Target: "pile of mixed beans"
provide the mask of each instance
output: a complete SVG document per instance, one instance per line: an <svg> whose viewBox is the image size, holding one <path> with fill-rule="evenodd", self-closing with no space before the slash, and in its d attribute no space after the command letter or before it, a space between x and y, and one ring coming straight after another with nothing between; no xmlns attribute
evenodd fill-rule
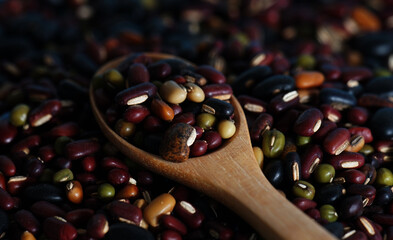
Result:
<svg viewBox="0 0 393 240"><path fill-rule="evenodd" d="M189 158L159 148L163 133L154 132L159 128L187 124L195 130L195 142L187 146L190 158L208 153L234 134L231 105L227 101L232 94L237 97L245 112L256 159L268 180L296 206L340 239L393 239L393 48L393 2L389 0L362 1L314 0L243 1L121 0L23 0L2 0L0 4L0 239L49 239L54 240L91 239L261 239L250 226L223 205L200 193L148 171L129 160L104 138L94 119L88 99L88 88L92 80L96 88L95 96L108 122L118 134L137 146L173 161L183 161ZM156 89L147 103L122 104L121 91L142 85L144 89ZM136 60L141 52L161 52L181 57L195 64L191 71L183 61L180 70L175 60ZM112 69L100 76L94 74L105 62L127 55L132 56L123 69ZM206 88L212 85L226 86L225 96L210 96ZM166 89L181 91L175 98ZM226 111L212 114L212 108ZM225 131L218 125L225 121Z"/></svg>

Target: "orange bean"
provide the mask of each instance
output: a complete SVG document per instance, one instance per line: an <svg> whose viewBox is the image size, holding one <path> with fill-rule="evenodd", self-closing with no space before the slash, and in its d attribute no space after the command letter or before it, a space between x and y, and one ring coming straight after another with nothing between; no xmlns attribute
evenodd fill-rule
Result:
<svg viewBox="0 0 393 240"><path fill-rule="evenodd" d="M81 203L83 199L83 191L82 186L79 181L75 180L68 182L66 186L67 197L70 202L77 204Z"/></svg>
<svg viewBox="0 0 393 240"><path fill-rule="evenodd" d="M319 72L315 71L304 71L297 73L295 77L295 83L297 88L302 89L318 87L323 83L325 79L323 74Z"/></svg>
<svg viewBox="0 0 393 240"><path fill-rule="evenodd" d="M367 9L363 7L358 6L353 9L352 16L353 19L357 24L361 31L377 31L381 29L381 23L377 16L373 13Z"/></svg>

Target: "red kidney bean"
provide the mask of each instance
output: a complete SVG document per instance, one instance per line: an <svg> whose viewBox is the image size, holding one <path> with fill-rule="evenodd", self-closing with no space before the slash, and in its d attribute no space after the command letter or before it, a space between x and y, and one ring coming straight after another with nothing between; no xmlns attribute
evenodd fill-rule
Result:
<svg viewBox="0 0 393 240"><path fill-rule="evenodd" d="M374 143L374 148L379 152L385 153L389 153L393 152L393 140L381 140Z"/></svg>
<svg viewBox="0 0 393 240"><path fill-rule="evenodd" d="M101 161L100 165L104 170L109 171L110 169L117 168L123 169L127 171L128 171L128 168L126 164L119 159L115 157L104 157Z"/></svg>
<svg viewBox="0 0 393 240"><path fill-rule="evenodd" d="M75 177L75 179L79 181L80 183L84 185L87 184L91 184L96 182L97 180L97 178L95 174L86 172L81 172L83 173L77 173Z"/></svg>
<svg viewBox="0 0 393 240"><path fill-rule="evenodd" d="M176 115L171 123L173 124L180 123L185 123L190 125L194 125L195 123L195 116L194 114L190 112L185 112L187 113L183 113Z"/></svg>
<svg viewBox="0 0 393 240"><path fill-rule="evenodd" d="M354 169L359 168L363 166L365 162L365 160L362 154L351 152L344 152L339 155L332 155L328 160L328 161L336 170L339 169Z"/></svg>
<svg viewBox="0 0 393 240"><path fill-rule="evenodd" d="M35 147L38 147L41 143L41 137L38 135L33 135L21 140L12 147L11 151L15 154L19 152L22 152L26 154L27 155L29 154L31 149Z"/></svg>
<svg viewBox="0 0 393 240"><path fill-rule="evenodd" d="M144 187L151 186L154 182L154 178L152 173L148 171L144 170L139 170L137 174L137 183L142 186Z"/></svg>
<svg viewBox="0 0 393 240"><path fill-rule="evenodd" d="M162 232L159 235L159 239L164 240L180 240L182 239L181 235L177 232L172 230L166 230Z"/></svg>
<svg viewBox="0 0 393 240"><path fill-rule="evenodd" d="M54 158L56 154L53 146L51 145L47 145L40 147L38 151L38 155L41 160L45 162L49 162L50 161Z"/></svg>
<svg viewBox="0 0 393 240"><path fill-rule="evenodd" d="M366 127L352 127L347 130L349 131L351 135L360 135L364 137L365 143L369 143L373 141L373 137L372 133L370 129Z"/></svg>
<svg viewBox="0 0 393 240"><path fill-rule="evenodd" d="M319 210L315 208L313 208L305 210L305 212L308 216L317 221L321 219L320 211Z"/></svg>
<svg viewBox="0 0 393 240"><path fill-rule="evenodd" d="M15 220L23 229L28 231L33 234L36 235L40 229L40 223L36 217L29 211L24 209L19 209L14 215Z"/></svg>
<svg viewBox="0 0 393 240"><path fill-rule="evenodd" d="M157 90L156 86L152 83L148 82L144 83L142 83L129 88L123 90L118 93L115 97L115 102L119 105L123 106L130 105L134 105L142 103L148 99L156 94Z"/></svg>
<svg viewBox="0 0 393 240"><path fill-rule="evenodd" d="M206 228L207 228L209 233L213 238L218 239L226 240L228 239L232 239L234 233L229 227L225 226L219 222L213 220L206 223Z"/></svg>
<svg viewBox="0 0 393 240"><path fill-rule="evenodd" d="M96 158L92 156L88 156L84 158L83 158L81 162L81 165L84 171L89 172L93 172L96 168Z"/></svg>
<svg viewBox="0 0 393 240"><path fill-rule="evenodd" d="M363 206L362 197L359 195L355 195L353 196L349 196L345 197L339 202L338 211L339 217L344 218L342 219L347 219L355 217L361 216L363 212Z"/></svg>
<svg viewBox="0 0 393 240"><path fill-rule="evenodd" d="M207 98L216 98L222 100L229 100L231 97L233 93L231 86L227 84L210 84L202 87L203 92L204 91L206 99Z"/></svg>
<svg viewBox="0 0 393 240"><path fill-rule="evenodd" d="M337 177L339 178L341 177L345 179L345 183L358 184L362 184L364 183L366 179L366 175L362 172L358 170L354 169L349 169L337 174L336 178Z"/></svg>
<svg viewBox="0 0 393 240"><path fill-rule="evenodd" d="M62 136L66 136L71 138L75 136L79 133L80 129L79 125L75 122L68 122L54 127L46 134L50 137L55 138Z"/></svg>
<svg viewBox="0 0 393 240"><path fill-rule="evenodd" d="M112 202L108 204L107 209L108 207L108 211L113 218L119 221L127 222L128 223L132 223L138 226L139 226L140 223L142 219L142 213L141 209L136 206L133 205L128 203L117 201L112 201Z"/></svg>
<svg viewBox="0 0 393 240"><path fill-rule="evenodd" d="M323 114L325 119L327 119L332 122L336 123L341 121L342 116L340 112L332 106L327 104L322 104L320 107L320 109Z"/></svg>
<svg viewBox="0 0 393 240"><path fill-rule="evenodd" d="M377 213L373 214L372 217L371 217L373 221L382 225L386 225L393 226L393 216L392 214L380 213Z"/></svg>
<svg viewBox="0 0 393 240"><path fill-rule="evenodd" d="M128 84L128 86L131 86L146 82L149 82L150 76L149 72L145 65L140 63L135 63L131 64L128 70L127 78L126 80Z"/></svg>
<svg viewBox="0 0 393 240"><path fill-rule="evenodd" d="M123 115L124 120L125 120L129 122L136 123L136 124L142 122L149 114L150 116L150 112L148 108L142 105L131 105L133 106L129 106L125 111Z"/></svg>
<svg viewBox="0 0 393 240"><path fill-rule="evenodd" d="M176 203L174 210L175 214L182 220L184 221L187 226L193 229L197 229L201 226L203 222L205 217L203 213L198 209L188 202L184 201L181 201Z"/></svg>
<svg viewBox="0 0 393 240"><path fill-rule="evenodd" d="M66 168L71 169L72 165L72 160L68 158L64 157L59 157L54 160L54 162L55 166L61 169Z"/></svg>
<svg viewBox="0 0 393 240"><path fill-rule="evenodd" d="M252 97L247 95L240 95L236 97L243 108L243 109L249 112L255 113L259 113L266 112L267 107L267 103L257 98Z"/></svg>
<svg viewBox="0 0 393 240"><path fill-rule="evenodd" d="M4 174L1 172L0 173L0 188L6 189L6 182Z"/></svg>
<svg viewBox="0 0 393 240"><path fill-rule="evenodd" d="M355 223L360 230L366 234L369 239L382 240L382 237L380 233L377 229L375 223L366 217L364 216L359 216L355 221Z"/></svg>
<svg viewBox="0 0 393 240"><path fill-rule="evenodd" d="M172 190L170 193L176 200L177 201L188 201L190 197L190 190L186 187L182 185L176 185Z"/></svg>
<svg viewBox="0 0 393 240"><path fill-rule="evenodd" d="M195 140L193 144L193 145L190 146L190 156L193 157L197 157L203 155L207 152L208 147L208 143L204 140Z"/></svg>
<svg viewBox="0 0 393 240"><path fill-rule="evenodd" d="M182 107L180 105L176 104L169 104L169 106L173 109L174 113L175 117L176 116L181 113L183 112Z"/></svg>
<svg viewBox="0 0 393 240"><path fill-rule="evenodd" d="M159 132L161 129L162 131L163 125L164 125L162 120L156 116L150 115L146 117L143 122L143 127L147 132L152 133Z"/></svg>
<svg viewBox="0 0 393 240"><path fill-rule="evenodd" d="M201 139L204 133L204 129L198 126L193 126L196 131L196 140L197 140Z"/></svg>
<svg viewBox="0 0 393 240"><path fill-rule="evenodd" d="M201 75L206 78L208 82L216 84L221 84L226 82L226 78L225 75L211 66L209 65L199 65L195 70L195 72Z"/></svg>
<svg viewBox="0 0 393 240"><path fill-rule="evenodd" d="M74 160L82 158L93 154L99 150L100 149L100 145L97 140L87 139L82 139L80 140L75 141L68 143L65 147L65 151L66 155L69 159Z"/></svg>
<svg viewBox="0 0 393 240"><path fill-rule="evenodd" d="M342 71L341 78L347 85L349 81L350 82L354 82L354 81L358 82L366 80L372 77L373 75L372 71L369 69L365 67L345 67L340 70Z"/></svg>
<svg viewBox="0 0 393 240"><path fill-rule="evenodd" d="M361 171L365 174L366 178L363 184L373 184L375 180L376 176L376 171L375 167L368 163L367 163L362 167L360 168L360 172Z"/></svg>
<svg viewBox="0 0 393 240"><path fill-rule="evenodd" d="M299 96L298 92L296 90L283 94L279 94L272 98L268 106L270 111L271 111L276 114L280 113L287 110L292 107L296 106L299 102Z"/></svg>
<svg viewBox="0 0 393 240"><path fill-rule="evenodd" d="M8 177L13 176L14 176L16 172L16 168L14 163L10 158L5 155L0 155L0 170L4 175Z"/></svg>
<svg viewBox="0 0 393 240"><path fill-rule="evenodd" d="M94 237L92 238L100 239L104 237L105 235L109 230L109 225L105 215L100 213L97 213L88 220L86 230L89 236Z"/></svg>
<svg viewBox="0 0 393 240"><path fill-rule="evenodd" d="M26 176L14 176L9 178L7 183L6 188L9 194L14 195L15 195L19 194L20 190L27 185L29 180L28 179Z"/></svg>
<svg viewBox="0 0 393 240"><path fill-rule="evenodd" d="M158 62L151 63L148 67L148 69L151 79L155 79L159 80L164 78L170 75L172 71L172 70L171 66L167 63L162 61L156 61Z"/></svg>
<svg viewBox="0 0 393 240"><path fill-rule="evenodd" d="M44 102L36 108L32 110L29 114L28 120L30 125L33 127L37 127L42 125L46 123L52 119L61 109L62 105L60 101L55 99L53 100L48 100Z"/></svg>
<svg viewBox="0 0 393 240"><path fill-rule="evenodd" d="M319 145L314 144L307 148L304 153L301 157L301 175L304 179L308 179L313 172L322 160L323 154L323 153Z"/></svg>
<svg viewBox="0 0 393 240"><path fill-rule="evenodd" d="M208 131L203 134L203 138L201 138L207 142L208 150L211 150L219 147L222 143L222 139L219 133L215 131Z"/></svg>
<svg viewBox="0 0 393 240"><path fill-rule="evenodd" d="M38 178L43 172L45 167L43 161L35 157L30 157L32 158L29 158L26 164L26 175L27 177Z"/></svg>
<svg viewBox="0 0 393 240"><path fill-rule="evenodd" d="M341 76L341 72L340 68L334 65L329 63L324 63L320 68L321 71L324 75L326 79L326 80L331 81L338 80Z"/></svg>
<svg viewBox="0 0 393 240"><path fill-rule="evenodd" d="M6 211L13 209L15 205L15 202L11 195L4 189L2 188L0 188L0 208Z"/></svg>
<svg viewBox="0 0 393 240"><path fill-rule="evenodd" d="M77 230L69 223L65 221L65 220L58 217L50 217L46 219L45 220L43 224L43 231L46 237L50 239L57 240L72 240L77 238Z"/></svg>
<svg viewBox="0 0 393 240"><path fill-rule="evenodd" d="M172 77L174 79L172 80L179 84L185 84L187 82L185 78L183 76L179 75L176 75Z"/></svg>
<svg viewBox="0 0 393 240"><path fill-rule="evenodd" d="M346 115L349 122L355 125L361 125L365 124L368 119L369 113L367 109L363 107L357 106L356 106L349 109Z"/></svg>
<svg viewBox="0 0 393 240"><path fill-rule="evenodd" d="M271 129L273 125L273 118L270 114L266 113L261 113L255 120L252 124L250 131L250 135L252 140L255 141L260 141L264 132Z"/></svg>
<svg viewBox="0 0 393 240"><path fill-rule="evenodd" d="M18 132L17 127L13 126L8 120L4 119L3 119L1 120L0 121L0 133L1 131L0 138L0 144L3 145L11 143L15 138L16 137Z"/></svg>
<svg viewBox="0 0 393 240"><path fill-rule="evenodd" d="M309 209L316 208L317 204L315 201L304 198L296 198L292 200L292 203L300 209L300 210L305 211Z"/></svg>
<svg viewBox="0 0 393 240"><path fill-rule="evenodd" d="M130 174L126 170L119 168L112 168L108 173L108 178L107 176L108 182L109 182L113 185L120 185L125 183L129 181L130 177Z"/></svg>
<svg viewBox="0 0 393 240"><path fill-rule="evenodd" d="M320 128L313 136L312 134L312 138L317 141L322 141L327 135L329 133L333 130L337 128L337 124L328 120L323 120Z"/></svg>
<svg viewBox="0 0 393 240"><path fill-rule="evenodd" d="M367 108L382 108L384 107L391 108L393 107L393 103L390 101L379 96L375 94L368 93L364 93L358 98L357 103L359 106Z"/></svg>
<svg viewBox="0 0 393 240"><path fill-rule="evenodd" d="M367 199L367 204L368 206L372 204L372 202L375 197L376 193L376 188L371 185L356 184L352 184L348 186L346 190L347 190L347 194L356 195L360 195L365 199Z"/></svg>
<svg viewBox="0 0 393 240"><path fill-rule="evenodd" d="M293 127L294 132L299 135L304 136L310 136L317 132L320 127L322 122L323 116L322 112L319 109L315 108L311 108L306 110L302 113L299 116L296 120Z"/></svg>
<svg viewBox="0 0 393 240"><path fill-rule="evenodd" d="M334 155L338 155L344 151L348 146L349 145L350 135L349 131L345 128L337 128L328 133L323 142L323 144L324 150L330 154Z"/></svg>
<svg viewBox="0 0 393 240"><path fill-rule="evenodd" d="M86 225L90 218L94 215L94 211L92 209L86 208L77 208L66 213L65 218L66 221L70 223L74 226L78 228L82 228L86 227Z"/></svg>
<svg viewBox="0 0 393 240"><path fill-rule="evenodd" d="M187 229L185 225L179 220L175 217L170 215L162 215L164 216L160 217L160 225L166 229L176 231L182 235L186 235L187 233Z"/></svg>

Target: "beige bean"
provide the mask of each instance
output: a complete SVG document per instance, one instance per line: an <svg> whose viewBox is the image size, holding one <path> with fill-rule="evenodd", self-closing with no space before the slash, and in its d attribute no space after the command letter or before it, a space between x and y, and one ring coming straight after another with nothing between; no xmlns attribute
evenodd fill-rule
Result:
<svg viewBox="0 0 393 240"><path fill-rule="evenodd" d="M164 193L152 200L152 202L148 205L146 207L143 212L143 217L146 221L147 223L153 227L157 227L158 225L158 221L159 217L166 214L170 214L173 210L175 206L176 202L175 198L171 195L167 193Z"/></svg>
<svg viewBox="0 0 393 240"><path fill-rule="evenodd" d="M232 137L235 133L236 131L236 127L234 122L230 120L222 120L218 123L218 127L217 129L219 134L220 134L223 139L228 139Z"/></svg>
<svg viewBox="0 0 393 240"><path fill-rule="evenodd" d="M170 80L163 83L159 90L159 92L162 98L167 102L174 104L179 104L183 102L187 97L187 93L186 89L178 84L174 81Z"/></svg>
<svg viewBox="0 0 393 240"><path fill-rule="evenodd" d="M205 100L205 96L204 92L201 87L193 83L187 83L183 86L185 86L187 90L187 99L193 102L195 102L199 103L204 101Z"/></svg>

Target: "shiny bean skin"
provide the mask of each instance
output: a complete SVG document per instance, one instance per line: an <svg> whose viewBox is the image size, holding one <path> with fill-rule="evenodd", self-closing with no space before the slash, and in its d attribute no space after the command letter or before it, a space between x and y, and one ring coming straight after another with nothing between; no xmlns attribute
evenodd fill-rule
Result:
<svg viewBox="0 0 393 240"><path fill-rule="evenodd" d="M261 113L254 121L252 124L250 131L250 135L252 140L254 141L258 141L263 138L262 137L262 136L266 130L267 131L271 129L273 125L273 118L270 114L266 113Z"/></svg>
<svg viewBox="0 0 393 240"><path fill-rule="evenodd" d="M217 99L213 98L210 98L203 102L202 109L203 111L211 114L214 115L219 118L229 118L234 113L234 109L233 106L229 103L222 100Z"/></svg>
<svg viewBox="0 0 393 240"><path fill-rule="evenodd" d="M186 235L187 233L188 232L186 227L180 220L173 216L169 215L162 215L164 216L160 217L160 225L167 229L176 231L182 235Z"/></svg>
<svg viewBox="0 0 393 240"><path fill-rule="evenodd" d="M156 198L150 203L146 206L143 212L143 216L145 220L146 220L148 224L154 227L158 226L160 216L170 213L174 209L176 202L172 195L168 194L162 194Z"/></svg>
<svg viewBox="0 0 393 240"><path fill-rule="evenodd" d="M337 128L328 133L323 142L323 144L324 150L330 154L334 155L338 155L344 151L349 145L350 135L349 131L345 128Z"/></svg>
<svg viewBox="0 0 393 240"><path fill-rule="evenodd" d="M366 144L369 143L373 141L373 137L372 133L370 129L366 127L352 127L347 130L349 131L351 135L359 135L363 136L364 140Z"/></svg>
<svg viewBox="0 0 393 240"><path fill-rule="evenodd" d="M301 179L302 175L301 170L301 162L299 154L296 152L289 152L288 155L287 153L283 162L283 166L286 178L290 181L288 182L295 182Z"/></svg>
<svg viewBox="0 0 393 240"><path fill-rule="evenodd" d="M71 159L73 160L88 156L89 155L93 154L99 150L100 146L98 142L98 141L87 139L84 139L75 141L72 142L67 144L65 148L66 155Z"/></svg>
<svg viewBox="0 0 393 240"><path fill-rule="evenodd" d="M126 170L119 168L112 168L108 173L108 174L107 178L110 183L114 185L120 185L125 183L129 181L130 175Z"/></svg>
<svg viewBox="0 0 393 240"><path fill-rule="evenodd" d="M252 97L247 95L239 95L241 96L237 96L237 98L239 102L242 106L244 110L254 113L259 113L266 112L267 107L267 103L266 103L261 100L257 98Z"/></svg>
<svg viewBox="0 0 393 240"><path fill-rule="evenodd" d="M15 202L11 195L5 190L2 188L0 188L0 208L6 211L13 209L15 205Z"/></svg>
<svg viewBox="0 0 393 240"><path fill-rule="evenodd" d="M311 108L309 109L304 111L296 120L294 124L293 130L298 134L302 136L311 136L316 132L318 131L321 125L323 117L323 115L320 110L319 110L315 108Z"/></svg>
<svg viewBox="0 0 393 240"><path fill-rule="evenodd" d="M208 131L204 133L202 139L206 141L208 146L208 150L211 150L217 148L222 144L222 140L221 136L218 132L214 131Z"/></svg>
<svg viewBox="0 0 393 240"><path fill-rule="evenodd" d="M149 82L145 82L147 83L142 83L129 88L123 90L116 95L115 100L116 103L123 106L130 105L134 105L142 103L148 99L150 97L151 97L156 94L157 90L156 86Z"/></svg>
<svg viewBox="0 0 393 240"><path fill-rule="evenodd" d="M78 208L67 212L66 216L64 218L66 221L70 223L74 226L78 228L85 228L88 221L94 214L94 210L87 208Z"/></svg>
<svg viewBox="0 0 393 240"><path fill-rule="evenodd" d="M203 102L205 99L205 94L201 87L193 83L187 83L183 85L186 88L187 92L187 99L190 101L198 103Z"/></svg>
<svg viewBox="0 0 393 240"><path fill-rule="evenodd" d="M37 201L31 205L30 210L34 215L41 219L45 219L51 217L57 216L64 217L66 216L66 212L62 209L56 205L47 201Z"/></svg>
<svg viewBox="0 0 393 240"><path fill-rule="evenodd" d="M338 169L354 169L359 168L363 166L365 162L364 156L358 153L348 152L344 152L339 155L331 156L330 156L328 160L331 165L337 170Z"/></svg>
<svg viewBox="0 0 393 240"><path fill-rule="evenodd" d="M272 69L268 66L255 66L248 69L242 73L238 76L237 77L232 85L234 90L237 95L242 94L250 93L255 86L265 79L271 75L272 75Z"/></svg>
<svg viewBox="0 0 393 240"><path fill-rule="evenodd" d="M11 143L13 141L17 134L17 127L16 127L9 122L8 120L4 119L5 120L0 120L0 130L2 134L0 136L0 144L3 145Z"/></svg>
<svg viewBox="0 0 393 240"><path fill-rule="evenodd" d="M296 106L299 102L299 95L297 91L296 90L283 94L279 94L272 98L272 99L269 103L268 107L270 111L276 114L279 113L283 112L292 107Z"/></svg>
<svg viewBox="0 0 393 240"><path fill-rule="evenodd" d="M325 78L323 74L319 72L315 71L304 71L297 73L295 76L295 86L298 88L302 89L307 88L311 88L318 87L324 82Z"/></svg>
<svg viewBox="0 0 393 240"><path fill-rule="evenodd" d="M203 76L207 79L208 82L213 83L221 84L226 82L226 76L211 66L209 65L199 65L195 70L195 72Z"/></svg>
<svg viewBox="0 0 393 240"><path fill-rule="evenodd" d="M129 67L127 76L126 83L129 86L138 85L136 84L147 82L149 81L150 75L145 65L140 63L134 63Z"/></svg>
<svg viewBox="0 0 393 240"><path fill-rule="evenodd" d="M166 102L174 104L179 104L185 101L187 97L187 89L182 86L171 80L164 82L162 86L159 89L160 95Z"/></svg>
<svg viewBox="0 0 393 240"><path fill-rule="evenodd" d="M77 238L77 231L74 226L64 220L57 217L50 217L46 219L45 220L43 224L43 231L46 237L50 239L63 240L72 240Z"/></svg>
<svg viewBox="0 0 393 240"><path fill-rule="evenodd" d="M107 207L110 215L119 221L130 223L137 225L139 225L142 220L142 210L137 207L129 203L123 202L116 200L111 202L110 202Z"/></svg>
<svg viewBox="0 0 393 240"><path fill-rule="evenodd" d="M21 209L16 212L14 216L15 216L15 219L22 228L28 231L33 234L37 234L40 229L40 223L36 217L29 211L24 209Z"/></svg>
<svg viewBox="0 0 393 240"><path fill-rule="evenodd" d="M320 95L320 99L323 104L333 104L336 108L341 109L343 109L356 105L356 98L351 94L345 91L339 89L331 88L325 88L321 90Z"/></svg>
<svg viewBox="0 0 393 240"><path fill-rule="evenodd" d="M346 151L353 152L359 152L363 147L365 143L364 138L363 136L359 135L355 135L351 136L348 147L344 150Z"/></svg>
<svg viewBox="0 0 393 240"><path fill-rule="evenodd" d="M320 145L312 145L306 149L304 153L301 157L301 172L302 178L307 179L308 179L322 160L323 156L323 154L322 149L318 146Z"/></svg>
<svg viewBox="0 0 393 240"><path fill-rule="evenodd" d="M291 76L283 75L276 75L265 79L261 82L256 85L252 92L252 95L263 100L268 99L277 94L282 92L286 92L294 90L295 86L295 81Z"/></svg>
<svg viewBox="0 0 393 240"><path fill-rule="evenodd" d="M43 102L41 105L34 109L29 113L29 117L28 120L30 125L34 127L37 127L42 125L49 121L61 110L62 106L61 102L58 100L50 100Z"/></svg>
<svg viewBox="0 0 393 240"><path fill-rule="evenodd" d="M167 103L162 100L158 98L153 98L151 102L151 112L164 121L172 121L175 115L173 110Z"/></svg>
<svg viewBox="0 0 393 240"><path fill-rule="evenodd" d="M10 177L15 175L16 171L16 167L14 163L10 158L5 155L0 155L0 170L5 176Z"/></svg>
<svg viewBox="0 0 393 240"><path fill-rule="evenodd" d="M75 180L68 182L66 186L66 194L69 201L73 203L78 204L82 202L83 200L83 191L82 186L79 181Z"/></svg>
<svg viewBox="0 0 393 240"><path fill-rule="evenodd" d="M195 157L201 156L205 154L207 151L208 147L208 143L204 140L196 140L190 148L190 156Z"/></svg>
<svg viewBox="0 0 393 240"><path fill-rule="evenodd" d="M136 124L142 122L150 113L149 109L146 107L142 105L132 105L127 108L123 115L124 120L131 122Z"/></svg>
<svg viewBox="0 0 393 240"><path fill-rule="evenodd" d="M269 158L276 158L280 156L283 151L285 143L285 138L284 134L279 131L275 129L267 131L263 134L262 141L262 149L265 156Z"/></svg>
<svg viewBox="0 0 393 240"><path fill-rule="evenodd" d="M175 206L174 211L179 218L190 228L192 229L196 229L200 227L203 223L205 218L204 214L197 208L196 208L191 204L189 202L183 201L179 201L181 202L177 202Z"/></svg>
<svg viewBox="0 0 393 240"><path fill-rule="evenodd" d="M334 122L336 123L341 121L342 117L341 112L336 109L330 105L326 104L324 104L320 106L320 109L323 114L325 119L327 119L332 122Z"/></svg>
<svg viewBox="0 0 393 240"><path fill-rule="evenodd" d="M351 123L355 125L361 125L365 124L368 119L369 115L369 113L367 109L363 107L357 106L350 108L347 113L347 120Z"/></svg>
<svg viewBox="0 0 393 240"><path fill-rule="evenodd" d="M95 238L99 239L104 237L105 235L109 230L109 225L105 215L100 213L96 213L98 214L95 214L88 220L86 228L87 233L92 237Z"/></svg>
<svg viewBox="0 0 393 240"><path fill-rule="evenodd" d="M230 85L223 83L225 84L211 84L203 86L202 88L204 92L206 98L216 98L222 100L229 100L231 97L233 93L233 91Z"/></svg>

